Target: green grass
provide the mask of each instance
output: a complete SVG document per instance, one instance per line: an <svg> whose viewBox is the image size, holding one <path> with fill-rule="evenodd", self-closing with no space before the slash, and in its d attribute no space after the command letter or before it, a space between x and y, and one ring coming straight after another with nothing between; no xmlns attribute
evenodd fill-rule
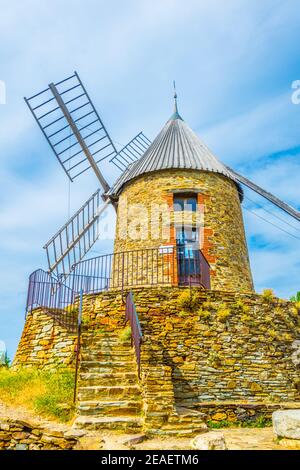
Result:
<svg viewBox="0 0 300 470"><path fill-rule="evenodd" d="M296 295L291 297L290 300L294 302L300 302L300 291L298 291Z"/></svg>
<svg viewBox="0 0 300 470"><path fill-rule="evenodd" d="M23 407L40 415L49 418L55 419L62 422L66 422L70 420L74 412L73 403L74 377L74 372L69 370L63 369L55 371L44 371L31 368L21 369L16 372L4 367L0 369L0 400L9 405Z"/></svg>
<svg viewBox="0 0 300 470"><path fill-rule="evenodd" d="M243 421L229 422L231 421L224 420L216 422L217 421L208 421L207 424L209 428L214 429L218 429L234 427L249 428L262 428L272 426L272 420L268 419L263 416L260 416L255 419L250 419Z"/></svg>
<svg viewBox="0 0 300 470"><path fill-rule="evenodd" d="M125 328L120 331L118 337L119 335L119 342L122 344L124 344L128 342L131 338L131 330L130 326L126 326Z"/></svg>

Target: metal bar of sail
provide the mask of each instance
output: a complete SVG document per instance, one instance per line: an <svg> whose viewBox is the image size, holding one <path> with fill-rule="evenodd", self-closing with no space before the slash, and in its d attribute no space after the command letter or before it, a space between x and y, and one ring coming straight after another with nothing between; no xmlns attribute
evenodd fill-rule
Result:
<svg viewBox="0 0 300 470"><path fill-rule="evenodd" d="M58 103L62 110L62 111L70 125L71 128L78 141L84 152L99 181L105 192L107 192L110 188L107 182L100 171L96 163L91 154L87 145L82 137L80 132L73 120L70 113L65 105L63 100L59 94L54 84L50 84L49 86Z"/></svg>
<svg viewBox="0 0 300 470"><path fill-rule="evenodd" d="M67 125L51 134L48 136L49 139L61 132L66 129L69 128L69 124L67 124ZM68 137L70 137L69 135Z"/></svg>
<svg viewBox="0 0 300 470"><path fill-rule="evenodd" d="M46 127L48 127L64 117L65 116L63 116L59 118L55 121L43 127L34 112L27 98L24 98L24 99L32 114L37 123L45 137L51 147L53 148L48 136L47 135L45 131ZM66 169L59 158L55 151L55 149L53 149L56 156L58 160L64 171L70 180L71 181L73 181Z"/></svg>
<svg viewBox="0 0 300 470"><path fill-rule="evenodd" d="M85 95L83 92L82 94L78 95L71 99L65 102L66 105L69 104L74 101L82 97L82 96L86 96ZM61 94L63 94L62 92Z"/></svg>
<svg viewBox="0 0 300 470"><path fill-rule="evenodd" d="M114 157L110 159L110 162L114 163L118 168L122 170L127 167L129 163L134 162L142 156L149 146L150 141L144 136L142 132L141 132L134 137L134 138L130 140L128 144L123 147ZM148 144L147 139L149 142Z"/></svg>
<svg viewBox="0 0 300 470"><path fill-rule="evenodd" d="M75 77L76 76L75 72L74 74L65 79L62 80L56 83L55 82L55 86L57 86Z"/></svg>
<svg viewBox="0 0 300 470"><path fill-rule="evenodd" d="M81 84L76 84L78 85L75 85L72 87L66 90L65 90L59 94L62 95L68 93L68 92L73 90L81 86L79 85Z"/></svg>
<svg viewBox="0 0 300 470"><path fill-rule="evenodd" d="M89 100L92 107L101 124L103 127L109 141L110 141L111 145L116 153L117 153L117 151L114 144L109 135L104 124L94 106L85 88L78 75L76 71L74 73L76 76L80 84L88 99Z"/></svg>
<svg viewBox="0 0 300 470"><path fill-rule="evenodd" d="M60 232L74 220L75 220L78 215L80 214L83 209L92 199L97 198L100 192L100 189L99 189L94 193L92 195L76 212L64 225L58 232L56 232L54 236L45 244L43 248L45 248L50 245L50 243L54 241L59 235Z"/></svg>
<svg viewBox="0 0 300 470"><path fill-rule="evenodd" d="M76 123L88 116L94 113L93 109L92 111L91 111L80 117L74 120L75 124Z"/></svg>
<svg viewBox="0 0 300 470"><path fill-rule="evenodd" d="M76 142L72 144L68 147L67 147L61 151L56 154L59 156L60 156L65 153L65 152L78 145L79 145L79 143L77 140Z"/></svg>
<svg viewBox="0 0 300 470"><path fill-rule="evenodd" d="M77 145L81 144L77 141L68 147L67 147L58 153L58 155L61 155ZM86 139L93 135L101 130L101 128L99 128L97 129L86 136L83 138ZM105 136L101 138L92 143L87 145L88 148L105 138ZM62 140L66 140L71 136L68 136ZM62 141L53 145L56 146L60 143L62 142ZM73 168L72 166L71 170Z"/></svg>
<svg viewBox="0 0 300 470"><path fill-rule="evenodd" d="M48 103L54 100L55 98L53 97L49 99L42 103L38 105L31 109L33 109L33 111L34 111L38 109Z"/></svg>
<svg viewBox="0 0 300 470"><path fill-rule="evenodd" d="M60 107L58 106L49 111L38 117L37 119L40 120L52 113L60 109Z"/></svg>
<svg viewBox="0 0 300 470"><path fill-rule="evenodd" d="M64 251L58 258L50 267L49 265L49 270L52 272L64 259L72 249L76 246L79 241L83 238L85 244L85 235L92 225L100 216L104 211L109 204L111 204L109 198L97 212L90 222L89 221L79 234L75 240L71 242L70 246L66 247ZM46 246L45 244L45 250L49 244L49 241ZM58 237L54 237L53 243L55 243L54 240ZM85 250L85 252L81 257L87 252Z"/></svg>
<svg viewBox="0 0 300 470"><path fill-rule="evenodd" d="M73 176L73 180L74 179L86 171L90 169L90 166L89 166L85 168L78 173L77 173ZM102 158L98 160L96 160L96 163L98 163L109 157L112 153L111 153ZM92 157L93 156L100 152L108 146L106 146L92 153ZM79 165L79 163L83 163L84 160L81 161L73 167L71 168L73 168ZM73 155L74 156L77 154Z"/></svg>
<svg viewBox="0 0 300 470"><path fill-rule="evenodd" d="M39 96L48 91L49 91L49 88L46 89L32 96L27 99L28 98L24 98L25 100L26 102L26 100L29 101Z"/></svg>
<svg viewBox="0 0 300 470"><path fill-rule="evenodd" d="M271 202L275 205L294 218L300 223L300 212L278 198L271 193L270 193L243 176L231 169L231 168L227 167L236 182L243 184L255 192Z"/></svg>
<svg viewBox="0 0 300 470"><path fill-rule="evenodd" d="M147 145L149 146L151 143L150 139L149 139L145 136L143 132L142 132L137 136L139 137L143 140L144 140Z"/></svg>
<svg viewBox="0 0 300 470"><path fill-rule="evenodd" d="M91 103L87 102L82 105L77 107L69 111L69 110L67 111L71 114L79 110L80 109L81 109L86 106L90 104Z"/></svg>
<svg viewBox="0 0 300 470"><path fill-rule="evenodd" d="M66 118L65 117L64 115L60 117L46 125L41 128L44 130L51 126L59 121ZM47 137L48 139L48 136Z"/></svg>

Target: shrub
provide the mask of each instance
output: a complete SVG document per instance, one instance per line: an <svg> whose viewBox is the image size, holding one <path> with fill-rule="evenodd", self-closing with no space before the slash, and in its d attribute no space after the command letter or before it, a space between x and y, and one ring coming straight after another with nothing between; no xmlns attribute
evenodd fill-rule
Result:
<svg viewBox="0 0 300 470"><path fill-rule="evenodd" d="M227 306L223 304L218 310L217 313L217 320L221 322L225 323L230 316L231 315L231 311Z"/></svg>
<svg viewBox="0 0 300 470"><path fill-rule="evenodd" d="M287 342L292 341L293 339L292 335L288 333L283 333L281 336L281 340Z"/></svg>
<svg viewBox="0 0 300 470"><path fill-rule="evenodd" d="M233 427L252 428L261 428L268 427L272 425L272 421L264 416L258 416L257 418L253 419L248 419L241 421L231 422L226 420L218 421L219 422L209 420L207 423L208 427L212 429L217 429Z"/></svg>
<svg viewBox="0 0 300 470"><path fill-rule="evenodd" d="M194 305L193 296L190 291L191 290L186 290L180 294L177 299L177 302L179 306L183 309L187 311L191 311L192 310Z"/></svg>
<svg viewBox="0 0 300 470"><path fill-rule="evenodd" d="M247 314L250 310L250 307L243 302L242 299L238 299L233 306L233 308L237 310L238 312Z"/></svg>
<svg viewBox="0 0 300 470"><path fill-rule="evenodd" d="M204 308L200 308L198 311L198 312L200 319L207 320L209 319L211 315L211 311L203 309Z"/></svg>
<svg viewBox="0 0 300 470"><path fill-rule="evenodd" d="M265 301L268 302L272 302L274 300L275 296L273 289L264 289L263 293L262 291L262 296Z"/></svg>
<svg viewBox="0 0 300 470"><path fill-rule="evenodd" d="M249 315L244 314L244 315L241 316L241 319L242 323L250 323L252 321L252 317Z"/></svg>
<svg viewBox="0 0 300 470"><path fill-rule="evenodd" d="M190 289L186 289L178 296L177 301L179 307L186 311L191 312L195 311L199 306L201 302L202 298L198 291L193 291Z"/></svg>
<svg viewBox="0 0 300 470"><path fill-rule="evenodd" d="M241 422L241 427L246 428L246 427L255 428L261 428L268 427L272 426L272 420L269 419L262 415L260 417L259 415L256 419L252 420L251 419Z"/></svg>
<svg viewBox="0 0 300 470"><path fill-rule="evenodd" d="M292 302L296 302L299 303L300 306L300 291L298 291L296 295L291 297L290 299Z"/></svg>
<svg viewBox="0 0 300 470"><path fill-rule="evenodd" d="M278 339L279 337L278 333L277 331L273 329L269 329L267 332L270 338L271 337L273 339Z"/></svg>
<svg viewBox="0 0 300 470"><path fill-rule="evenodd" d="M226 420L216 421L208 420L207 422L207 426L211 429L216 429L227 428L237 426L237 424L233 422L230 422Z"/></svg>
<svg viewBox="0 0 300 470"><path fill-rule="evenodd" d="M119 340L121 344L123 344L127 342L131 339L131 330L130 326L126 326L125 328L120 331L118 337L119 335Z"/></svg>
<svg viewBox="0 0 300 470"><path fill-rule="evenodd" d="M200 319L206 320L210 318L213 311L214 313L215 309L215 308L213 304L209 302L204 302L200 308L199 308L198 312Z"/></svg>

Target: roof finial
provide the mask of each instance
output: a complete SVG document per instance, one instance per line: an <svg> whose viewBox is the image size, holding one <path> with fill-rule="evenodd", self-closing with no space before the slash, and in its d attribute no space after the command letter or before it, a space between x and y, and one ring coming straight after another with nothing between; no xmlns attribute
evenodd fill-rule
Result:
<svg viewBox="0 0 300 470"><path fill-rule="evenodd" d="M175 80L173 80L174 96L174 113L177 114L178 114L177 99L176 85Z"/></svg>
<svg viewBox="0 0 300 470"><path fill-rule="evenodd" d="M173 80L174 98L174 112L172 116L171 117L172 121L173 120L179 119L182 120L182 119L178 112L177 99L176 85L175 80Z"/></svg>

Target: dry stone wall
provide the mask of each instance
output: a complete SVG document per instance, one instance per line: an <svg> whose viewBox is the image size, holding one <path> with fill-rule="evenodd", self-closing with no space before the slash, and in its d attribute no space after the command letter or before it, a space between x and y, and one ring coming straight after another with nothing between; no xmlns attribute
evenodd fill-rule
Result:
<svg viewBox="0 0 300 470"><path fill-rule="evenodd" d="M299 340L300 333L299 314L293 303L274 298L268 299L256 294L236 294L229 292L192 290L192 307L186 307L189 289L181 288L134 289L136 307L143 331L142 369L160 364L171 368L175 400L190 405L200 402L215 401L223 401L270 402L294 401L300 398L299 367L293 359L295 341ZM110 323L114 329L125 324L122 317L125 308L121 304L121 295L114 292L106 292L95 296L87 296L84 305L84 316L96 328L101 328L101 323Z"/></svg>
<svg viewBox="0 0 300 470"><path fill-rule="evenodd" d="M69 333L66 329L55 322L50 316L43 313L39 308L29 313L28 313L22 334L13 363L13 368L21 367L55 368L59 366L73 367L75 362L75 350L77 339L76 335Z"/></svg>
<svg viewBox="0 0 300 470"><path fill-rule="evenodd" d="M204 413L213 421L231 420L237 421L241 415L246 419L256 416L259 409L268 417L274 409L282 407L296 407L300 397L299 363L297 354L300 337L300 320L299 311L294 303L267 296L219 291L204 291L200 289L156 287L133 290L137 312L143 333L141 375L141 384L145 429L150 430L164 425L177 406L190 408ZM21 366L55 367L59 364L73 364L75 339L48 317L37 311L28 316L13 367ZM98 342L102 332L121 333L125 326L125 308L120 291L108 291L95 295L85 295L83 305L83 328L91 334L95 331Z"/></svg>
<svg viewBox="0 0 300 470"><path fill-rule="evenodd" d="M77 444L80 433L75 431L71 431L68 429L56 428L53 426L37 424L29 421L25 421L18 419L6 418L0 417L0 450L72 450Z"/></svg>

